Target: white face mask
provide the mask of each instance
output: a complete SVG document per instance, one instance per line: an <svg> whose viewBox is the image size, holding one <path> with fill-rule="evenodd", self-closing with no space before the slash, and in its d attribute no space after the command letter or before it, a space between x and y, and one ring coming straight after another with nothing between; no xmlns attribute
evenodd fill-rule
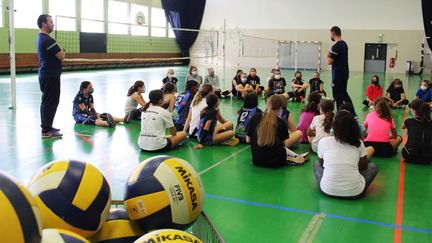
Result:
<svg viewBox="0 0 432 243"><path fill-rule="evenodd" d="M192 71L192 75L195 76L199 73L196 71Z"/></svg>
<svg viewBox="0 0 432 243"><path fill-rule="evenodd" d="M247 78L246 77L242 77L241 80L243 83L247 81Z"/></svg>
<svg viewBox="0 0 432 243"><path fill-rule="evenodd" d="M422 84L421 88L423 91L427 90L428 87L427 86L423 86Z"/></svg>
<svg viewBox="0 0 432 243"><path fill-rule="evenodd" d="M277 79L277 80L281 78L281 75L277 74L276 76L275 74L275 79Z"/></svg>

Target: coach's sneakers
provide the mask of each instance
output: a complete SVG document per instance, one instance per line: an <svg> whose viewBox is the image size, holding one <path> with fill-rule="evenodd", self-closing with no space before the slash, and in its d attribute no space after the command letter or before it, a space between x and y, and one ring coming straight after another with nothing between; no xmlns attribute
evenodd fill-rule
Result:
<svg viewBox="0 0 432 243"><path fill-rule="evenodd" d="M239 143L239 139L235 137L232 137L232 138L225 141L221 143L222 145L231 146L235 146Z"/></svg>
<svg viewBox="0 0 432 243"><path fill-rule="evenodd" d="M305 162L309 160L310 154L311 153L307 152L302 154L296 155L287 155L286 165L301 165L305 163Z"/></svg>
<svg viewBox="0 0 432 243"><path fill-rule="evenodd" d="M55 138L60 138L64 135L62 134L57 131L54 131L54 130L50 132L44 132L46 133L42 132L41 135L42 139Z"/></svg>

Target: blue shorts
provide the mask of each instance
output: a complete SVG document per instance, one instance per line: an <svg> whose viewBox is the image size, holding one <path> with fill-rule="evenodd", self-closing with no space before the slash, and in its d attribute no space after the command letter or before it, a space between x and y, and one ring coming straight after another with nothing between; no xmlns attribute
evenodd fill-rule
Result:
<svg viewBox="0 0 432 243"><path fill-rule="evenodd" d="M82 114L78 114L74 116L76 123L82 124L95 125L95 122L97 118L96 114L88 116L89 115Z"/></svg>

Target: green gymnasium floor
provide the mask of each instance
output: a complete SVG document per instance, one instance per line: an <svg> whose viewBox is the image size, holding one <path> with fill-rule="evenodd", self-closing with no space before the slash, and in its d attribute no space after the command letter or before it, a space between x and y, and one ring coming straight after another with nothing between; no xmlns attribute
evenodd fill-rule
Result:
<svg viewBox="0 0 432 243"><path fill-rule="evenodd" d="M199 151L194 151L191 143L168 154L188 160L202 176L206 192L205 210L227 242L393 242L432 242L432 166L403 165L400 155L391 159L373 158L380 170L366 197L355 201L332 199L320 195L313 173L312 166L315 155L303 167L288 167L280 169L265 169L252 166L249 146L241 145L234 147L207 147ZM160 87L167 68L146 68L142 69L109 70L70 72L62 74L62 95L54 126L60 128L64 134L63 139L42 140L40 136L39 104L41 95L36 74L19 75L17 81L17 110L9 110L10 100L10 80L8 76L0 76L0 170L5 171L26 184L39 167L52 160L73 159L91 162L103 171L111 186L114 199L122 199L125 181L133 168L141 161L153 155L140 152L137 143L140 127L139 121L126 125L119 125L114 129L75 124L72 115L72 101L82 80L93 81L96 110L109 112L116 116L122 116L127 89L137 79L145 80L147 92ZM361 103L365 89L370 79L370 74L352 72L349 83L349 92L354 101L358 115L363 119L369 110L363 110ZM407 81L409 97L412 98L420 82L420 76L389 75L380 77L385 88L395 76ZM238 100L221 100L221 111L226 118L235 122L237 109L242 105ZM290 103L289 108L297 123L303 103ZM393 114L400 134L405 110L394 110ZM188 67L176 67L175 71L179 80L183 80ZM330 72L323 72L322 78L326 84L327 93L331 94L329 83ZM260 68L257 73L264 81L268 75L269 70ZM308 146L300 145L293 150L299 152L308 151ZM289 82L294 72L284 70L283 74ZM233 77L236 69L228 69L227 79ZM310 79L312 72L304 72L303 78ZM199 74L204 74L205 68L201 66ZM260 99L260 107L265 108L264 101Z"/></svg>

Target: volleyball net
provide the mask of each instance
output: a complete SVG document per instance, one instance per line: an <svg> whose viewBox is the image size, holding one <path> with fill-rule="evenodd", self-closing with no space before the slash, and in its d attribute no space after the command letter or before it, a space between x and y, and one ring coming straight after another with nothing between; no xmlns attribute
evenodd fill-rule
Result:
<svg viewBox="0 0 432 243"><path fill-rule="evenodd" d="M181 63L181 60L195 58L205 58L218 56L219 35L218 31L204 30L182 29L153 26L135 23L128 23L106 22L101 20L79 19L74 17L60 16L56 16L56 26L54 37L59 45L67 52L65 62L79 64L138 64L155 62L160 63ZM193 46L194 52L188 57L182 57L180 48L177 44L175 38L175 32L180 35L190 35L193 33L198 36ZM75 26L72 30L68 30L67 26Z"/></svg>
<svg viewBox="0 0 432 243"><path fill-rule="evenodd" d="M252 58L274 58L278 67L283 69L304 70L315 70L319 71L321 68L321 62L322 44L320 41L300 40L282 40L244 34L240 34L239 37L240 41L239 52L241 57Z"/></svg>

